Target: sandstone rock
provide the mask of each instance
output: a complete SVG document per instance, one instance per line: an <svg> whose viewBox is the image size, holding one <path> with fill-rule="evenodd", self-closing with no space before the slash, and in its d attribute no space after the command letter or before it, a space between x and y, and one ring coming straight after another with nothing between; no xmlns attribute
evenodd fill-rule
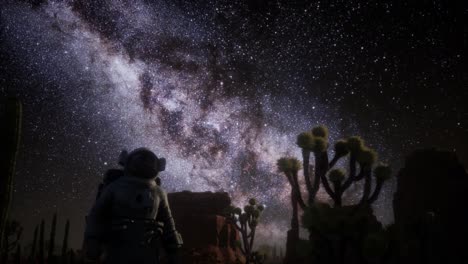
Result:
<svg viewBox="0 0 468 264"><path fill-rule="evenodd" d="M241 252L236 246L236 241L240 240L239 232L235 229L233 225L227 222L226 218L222 216L225 209L231 204L231 199L227 193L214 193L210 192L196 193L184 191L185 192L172 193L168 194L168 198L176 225L183 238L184 244L181 263L224 263L228 264L240 263L244 263L244 259Z"/></svg>

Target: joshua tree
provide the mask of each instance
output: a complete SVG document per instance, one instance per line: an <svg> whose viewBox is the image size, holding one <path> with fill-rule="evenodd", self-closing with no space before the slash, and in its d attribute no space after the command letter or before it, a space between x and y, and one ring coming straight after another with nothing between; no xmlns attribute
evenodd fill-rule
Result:
<svg viewBox="0 0 468 264"><path fill-rule="evenodd" d="M252 251L255 235L256 228L258 223L258 220L261 214L264 209L264 205L258 205L256 199L252 198L249 201L248 205L244 206L244 213L241 208L232 206L228 210L226 216L227 218L240 233L242 237L242 243L240 249L246 259L246 264L253 263L260 263L256 261L261 259L256 253Z"/></svg>
<svg viewBox="0 0 468 264"><path fill-rule="evenodd" d="M292 230L296 228L298 224L297 207L300 206L306 213L303 219L304 226L310 231L309 239L315 246L314 252L321 252L322 259L314 259L317 263L329 261L337 263L343 263L346 246L352 247L360 244L366 235L372 230L372 232L381 228L372 218L372 213L369 205L376 201L384 183L391 175L390 167L384 164L375 165L377 158L377 153L365 145L360 137L354 136L337 141L334 145L334 155L330 161L328 153L328 129L323 126L316 126L309 132L304 132L298 135L296 144L302 149L302 165L307 194L307 204L303 200L298 180L298 172L301 168L301 162L295 158L291 157L282 158L277 161L278 170L284 173L291 185L293 209ZM360 201L357 206L349 207L342 207L342 197L345 192L352 184L364 180L364 185ZM316 197L321 184L333 202L333 208L316 202ZM340 168L334 168L338 161L348 156L348 172ZM310 157L312 153L314 157L314 166L310 166ZM376 180L375 187L372 191L373 181L373 175ZM292 247L287 249L286 257L289 251L295 249ZM350 234L358 230L358 235ZM355 227L354 223L363 223ZM311 177L312 170L314 175ZM353 250L357 252L361 250Z"/></svg>
<svg viewBox="0 0 468 264"><path fill-rule="evenodd" d="M376 201L380 192L384 182L391 176L391 171L388 165L382 164L373 167L377 160L377 153L365 145L363 140L357 136L353 136L336 142L334 146L334 157L329 162L328 148L329 144L328 139L328 129L323 126L318 126L313 128L311 132L302 132L297 138L297 145L302 149L302 164L306 186L308 194L308 205L313 205L317 193L321 183L326 191L332 199L335 207L341 207L343 194L353 183L360 181L364 179L364 186L362 195L359 205L369 205ZM304 210L306 206L303 200L299 186L297 173L300 169L300 163L296 158L280 158L277 163L278 169L285 174L291 184L292 190L298 205ZM348 173L342 169L333 169L337 162L348 155L349 167ZM311 178L310 154L313 153L315 160L313 184ZM376 180L376 185L372 192L372 173ZM359 167L359 173L356 172Z"/></svg>

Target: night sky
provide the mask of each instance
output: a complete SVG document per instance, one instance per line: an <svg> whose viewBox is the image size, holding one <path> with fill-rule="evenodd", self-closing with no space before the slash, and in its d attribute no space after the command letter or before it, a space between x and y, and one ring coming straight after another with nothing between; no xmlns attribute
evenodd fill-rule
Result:
<svg viewBox="0 0 468 264"><path fill-rule="evenodd" d="M290 189L286 179L276 171L275 161L284 154L300 157L300 149L295 145L296 135L318 124L329 126L332 142L345 136L361 135L396 172L401 167L406 154L417 148L434 146L455 151L464 165L468 168L468 8L460 1L412 1L419 4L399 3L392 1L308 1L216 1L167 0L91 1L0 1L0 95L18 96L24 104L23 134L18 159L11 215L26 226L24 243L32 239L32 229L43 217L50 222L53 212L58 211L59 236L67 217L71 219L73 247L80 247L85 214L94 200L97 186L106 169L114 167L120 150L146 146L168 160L167 171L160 176L167 191L228 191L236 205L241 205L254 196L267 207L261 220L258 243L267 240L283 244L290 219ZM388 182L375 207L378 219L387 224L393 221L392 202L395 180ZM360 195L359 187L348 191L348 203Z"/></svg>

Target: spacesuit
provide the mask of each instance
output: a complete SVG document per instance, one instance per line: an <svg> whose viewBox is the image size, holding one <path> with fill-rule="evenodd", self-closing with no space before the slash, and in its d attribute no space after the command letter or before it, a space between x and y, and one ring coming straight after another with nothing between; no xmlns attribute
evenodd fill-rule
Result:
<svg viewBox="0 0 468 264"><path fill-rule="evenodd" d="M169 206L166 193L156 184L155 179L159 171L164 170L166 160L157 158L155 154L144 148L134 150L128 155L124 167L124 175L107 185L102 191L88 215L85 233L85 250L87 259L94 260L99 259L101 246L105 246L105 263L159 263L158 242L162 243L167 252L170 263L175 263L176 250L182 245L182 239L176 230Z"/></svg>

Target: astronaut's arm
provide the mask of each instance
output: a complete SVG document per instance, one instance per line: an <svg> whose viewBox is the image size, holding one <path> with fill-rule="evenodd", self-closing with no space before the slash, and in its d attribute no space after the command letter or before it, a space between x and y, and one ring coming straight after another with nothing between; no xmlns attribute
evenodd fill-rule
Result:
<svg viewBox="0 0 468 264"><path fill-rule="evenodd" d="M99 258L100 252L100 248L106 232L107 225L106 220L110 212L113 196L110 186L104 188L101 194L94 204L86 218L86 224L84 238L85 242L86 258L93 260Z"/></svg>
<svg viewBox="0 0 468 264"><path fill-rule="evenodd" d="M181 247L183 243L182 238L176 229L174 220L168 202L167 195L163 192L161 199L161 204L160 204L156 220L163 223L163 230L162 239L165 247L168 251L175 250Z"/></svg>

